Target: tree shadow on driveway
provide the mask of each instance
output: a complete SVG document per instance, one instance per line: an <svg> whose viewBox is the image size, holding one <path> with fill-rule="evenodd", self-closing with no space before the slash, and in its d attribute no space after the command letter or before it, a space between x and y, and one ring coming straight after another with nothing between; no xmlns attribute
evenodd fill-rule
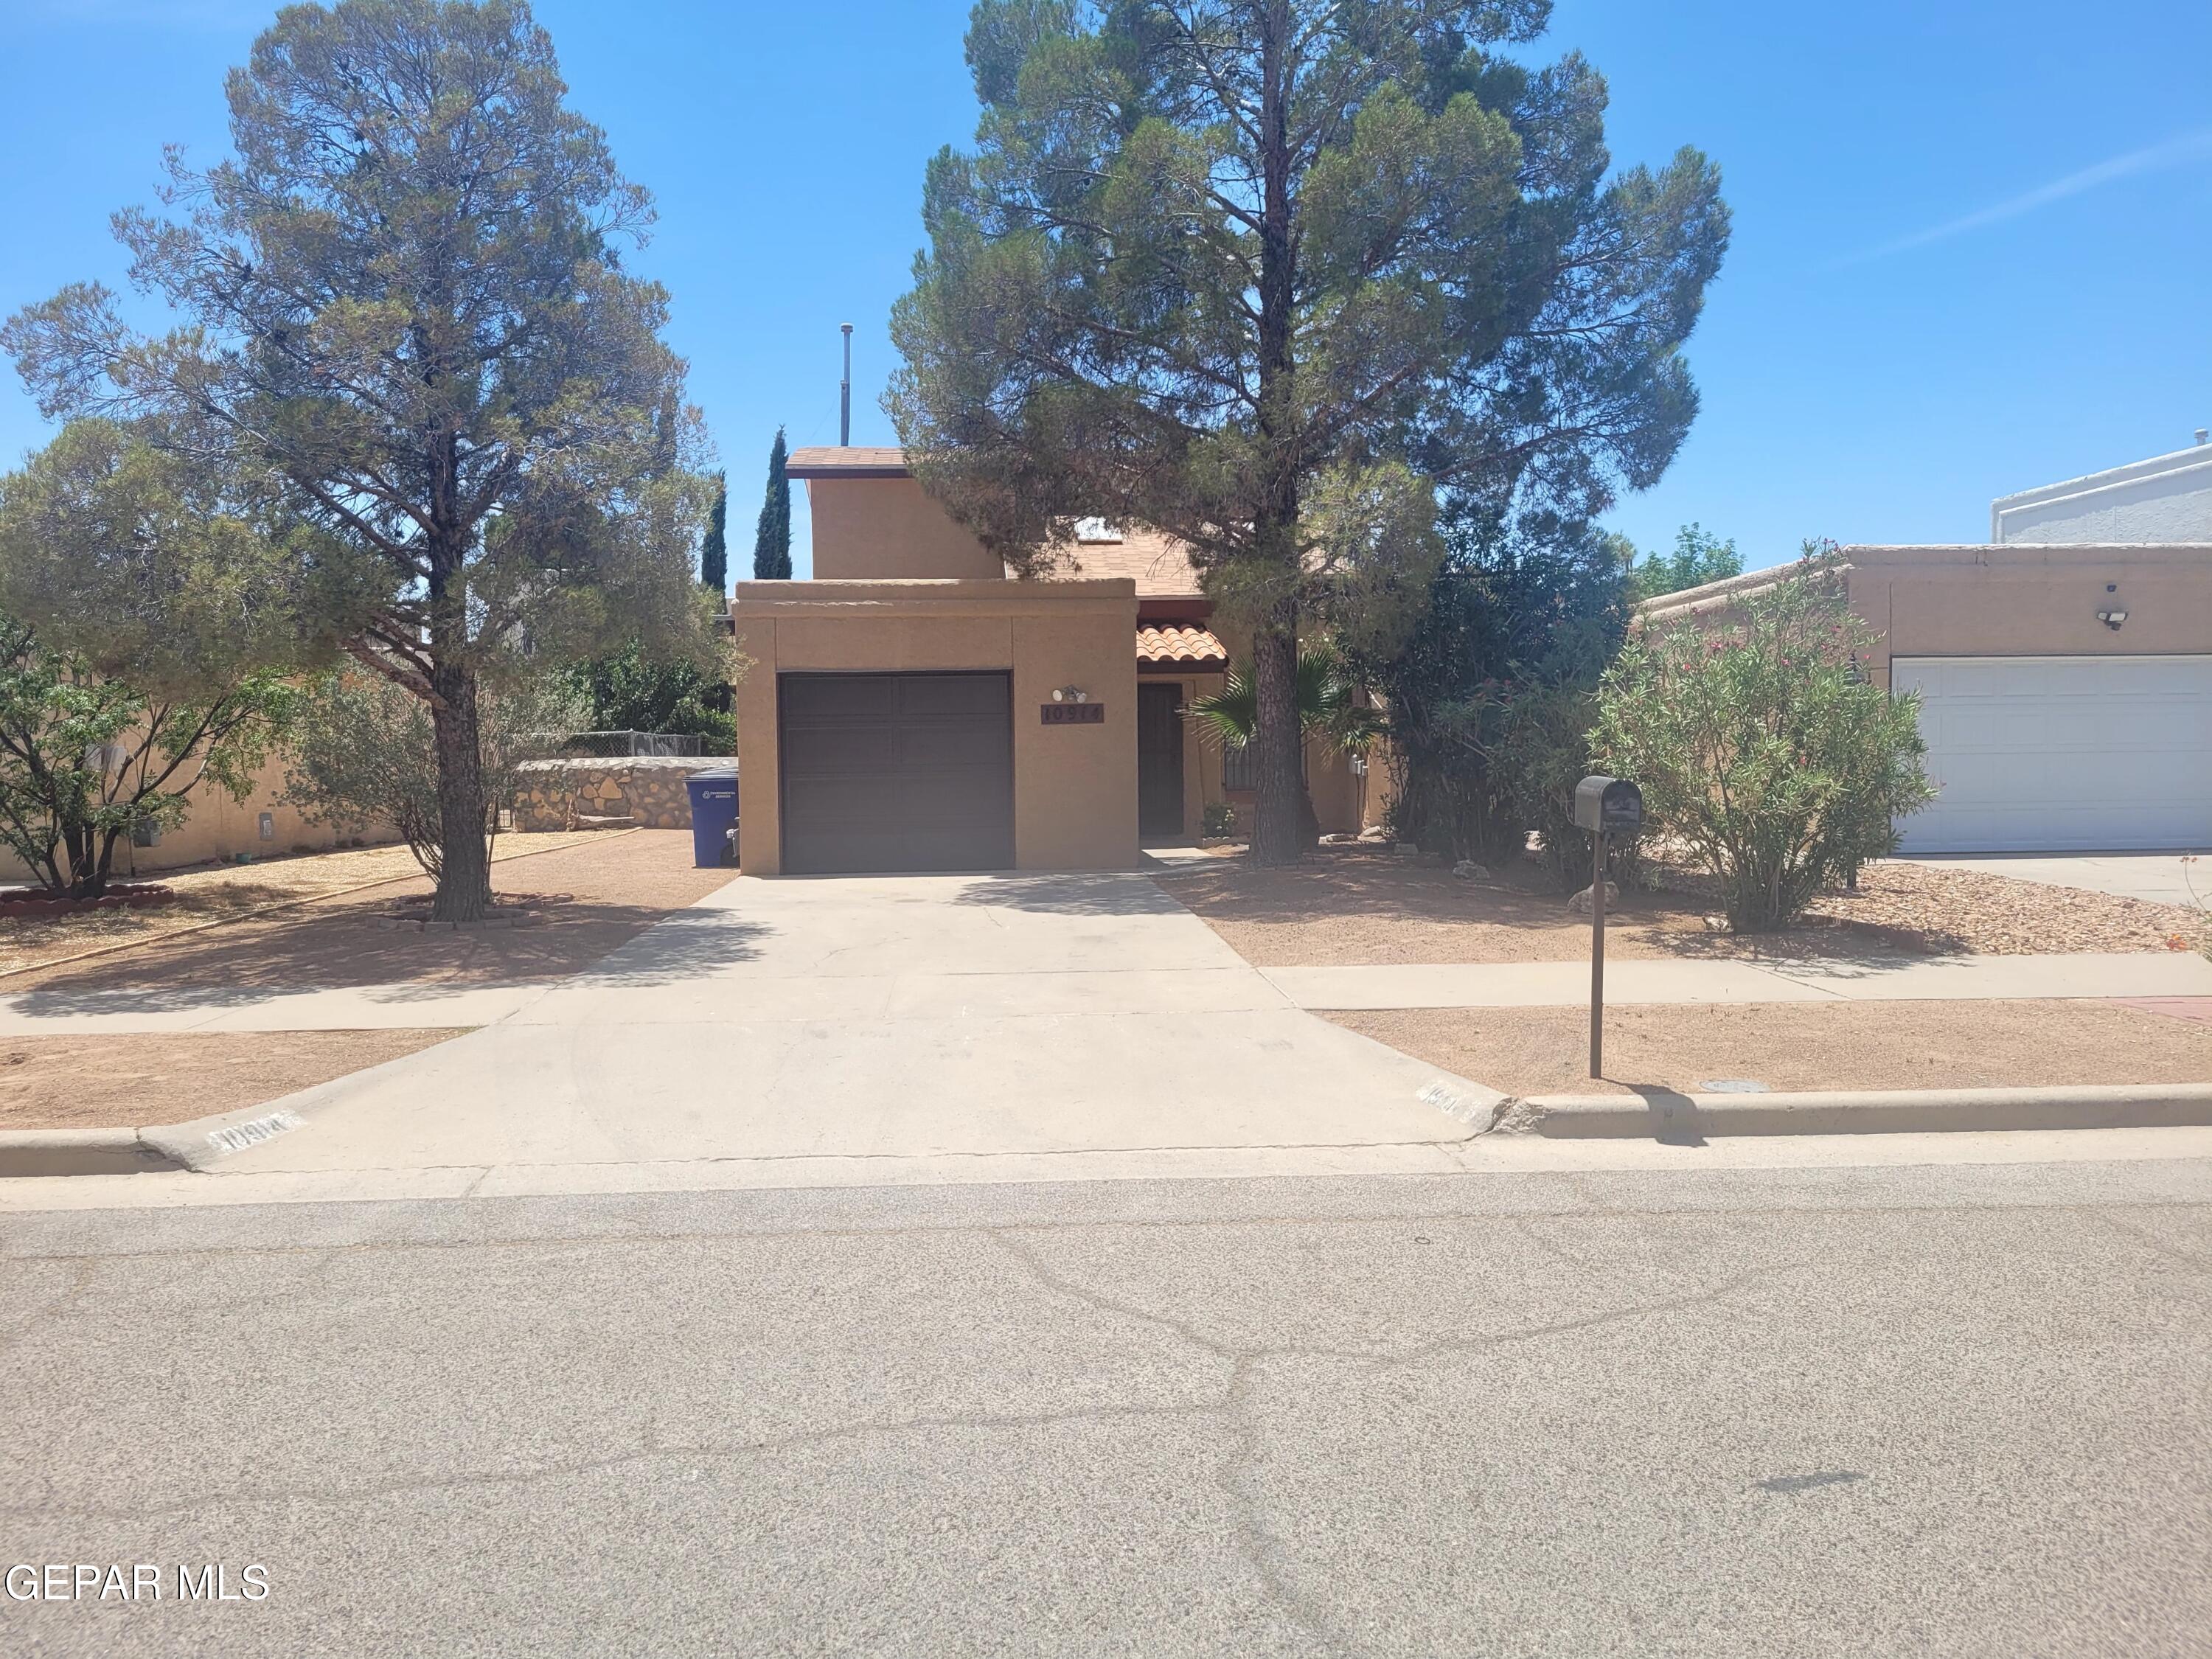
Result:
<svg viewBox="0 0 2212 1659"><path fill-rule="evenodd" d="M1185 908L1139 871L992 876L961 890L953 902L964 906L1080 916L1185 915Z"/></svg>
<svg viewBox="0 0 2212 1659"><path fill-rule="evenodd" d="M20 1012L36 1017L160 1012L247 1006L287 994L378 987L392 1005L478 988L552 982L588 971L595 982L608 985L666 984L757 956L767 926L706 909L669 910L635 904L574 901L552 906L547 921L535 927L435 932L382 927L376 905L341 905L265 923L242 923L47 972L9 999ZM648 945L636 943L647 929L658 929Z"/></svg>

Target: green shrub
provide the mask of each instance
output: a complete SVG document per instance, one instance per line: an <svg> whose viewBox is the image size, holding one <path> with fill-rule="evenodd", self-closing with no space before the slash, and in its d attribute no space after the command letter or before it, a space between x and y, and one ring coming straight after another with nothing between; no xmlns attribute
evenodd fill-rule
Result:
<svg viewBox="0 0 2212 1659"><path fill-rule="evenodd" d="M1600 768L1637 781L1644 793L1647 826L1684 842L1721 883L1728 920L1737 933L1784 927L1822 886L1851 878L1863 861L1895 851L1894 820L1918 809L1934 795L1924 774L1917 699L1895 696L1865 680L1857 660L1878 639L1847 610L1840 568L1832 552L1810 543L1798 568L1738 605L1735 620L1709 632L1692 623L1660 629L1631 641L1600 685L1594 741Z"/></svg>
<svg viewBox="0 0 2212 1659"><path fill-rule="evenodd" d="M1518 857L1530 830L1540 832L1553 874L1565 884L1581 868L1587 842L1570 822L1571 784L1586 772L1591 690L1620 645L1627 621L1621 559L1613 540L1586 527L1549 526L1494 538L1470 536L1432 584L1429 605L1413 635L1387 659L1355 658L1353 667L1386 708L1393 796L1388 821L1395 835L1431 852L1491 861Z"/></svg>
<svg viewBox="0 0 2212 1659"><path fill-rule="evenodd" d="M443 851L434 740L428 706L414 694L364 667L350 666L328 676L313 689L296 716L288 747L286 799L312 822L334 824L346 838L384 826L398 833L433 880L441 874ZM496 836L499 810L512 804L520 763L556 753L561 738L583 718L583 702L564 675L538 674L485 684L479 692L479 759L485 808L483 831L488 850Z"/></svg>
<svg viewBox="0 0 2212 1659"><path fill-rule="evenodd" d="M1225 802L1206 803L1202 811L1202 833L1210 837L1227 836L1233 832L1237 820L1234 807Z"/></svg>

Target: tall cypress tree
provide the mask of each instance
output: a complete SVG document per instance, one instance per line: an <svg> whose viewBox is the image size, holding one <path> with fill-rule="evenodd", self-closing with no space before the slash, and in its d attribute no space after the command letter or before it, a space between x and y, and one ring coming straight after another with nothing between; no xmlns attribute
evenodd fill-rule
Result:
<svg viewBox="0 0 2212 1659"><path fill-rule="evenodd" d="M701 553L701 581L720 596L727 591L727 555L726 534L727 501L726 474L717 471L716 490Z"/></svg>
<svg viewBox="0 0 2212 1659"><path fill-rule="evenodd" d="M758 520L753 571L756 580L789 580L793 574L790 553L790 497L787 471L787 452L784 431L780 427L772 448L764 502Z"/></svg>

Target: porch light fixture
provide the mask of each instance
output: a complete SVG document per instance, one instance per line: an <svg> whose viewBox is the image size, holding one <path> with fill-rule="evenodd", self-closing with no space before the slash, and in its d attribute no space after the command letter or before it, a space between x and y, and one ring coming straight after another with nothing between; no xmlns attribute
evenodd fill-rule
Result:
<svg viewBox="0 0 2212 1659"><path fill-rule="evenodd" d="M2125 609L2107 609L2096 611L2096 618L2112 631L2118 632L2128 618L2129 613Z"/></svg>
<svg viewBox="0 0 2212 1659"><path fill-rule="evenodd" d="M1069 702L1080 703L1087 702L1087 692L1079 687L1071 685L1055 689L1052 693L1054 702Z"/></svg>

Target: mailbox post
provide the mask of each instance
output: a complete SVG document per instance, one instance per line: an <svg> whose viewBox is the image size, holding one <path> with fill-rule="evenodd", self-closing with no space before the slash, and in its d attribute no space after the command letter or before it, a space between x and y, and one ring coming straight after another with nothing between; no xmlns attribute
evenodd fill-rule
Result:
<svg viewBox="0 0 2212 1659"><path fill-rule="evenodd" d="M1607 837L1610 831L1633 835L1640 830L1644 816L1640 790L1632 781L1592 775L1579 781L1574 796L1574 820L1577 826L1591 832L1593 843L1591 993L1589 1039L1589 1075L1593 1079L1602 1077L1602 1026Z"/></svg>

